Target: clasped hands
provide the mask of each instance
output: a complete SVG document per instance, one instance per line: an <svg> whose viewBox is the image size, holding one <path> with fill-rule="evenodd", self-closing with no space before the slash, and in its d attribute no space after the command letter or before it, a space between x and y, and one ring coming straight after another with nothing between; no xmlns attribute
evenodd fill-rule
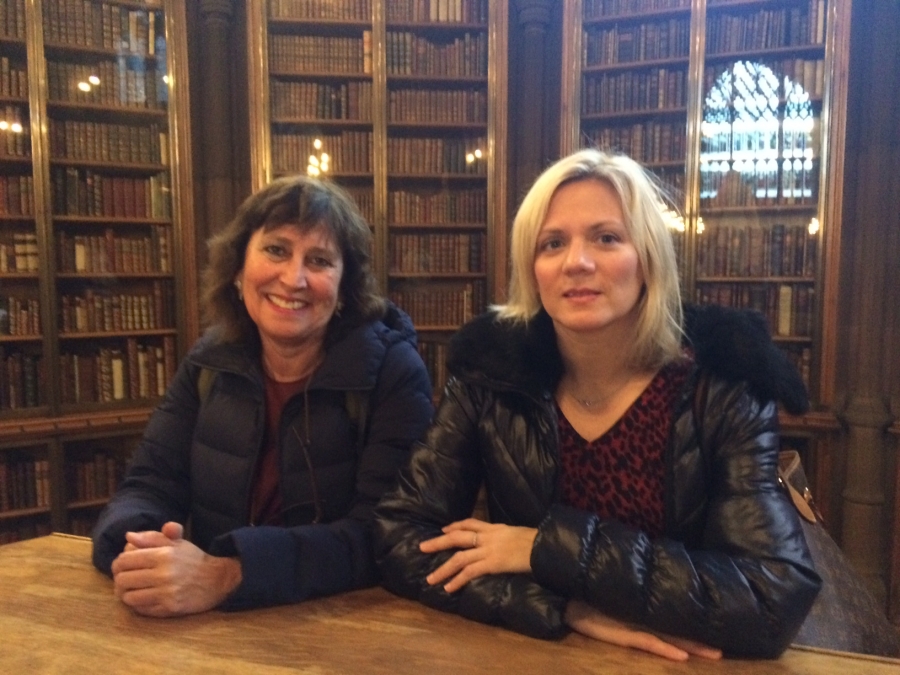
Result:
<svg viewBox="0 0 900 675"><path fill-rule="evenodd" d="M442 527L443 534L420 543L420 551L428 554L448 550L457 549L453 555L425 578L430 585L442 584L449 594L464 587L469 581L485 575L504 573L531 573L530 557L537 531L533 528L486 523L473 517ZM633 627L609 617L584 602L572 599L568 602L564 620L573 630L588 637L619 646L634 648L677 661L687 660L691 655L714 660L720 659L722 654L720 650L687 639L655 634L643 629Z"/></svg>
<svg viewBox="0 0 900 675"><path fill-rule="evenodd" d="M203 612L218 606L241 582L241 567L238 559L211 556L184 538L182 525L174 522L166 522L159 531L126 532L126 547L112 563L115 596L136 612L147 616L168 617Z"/></svg>

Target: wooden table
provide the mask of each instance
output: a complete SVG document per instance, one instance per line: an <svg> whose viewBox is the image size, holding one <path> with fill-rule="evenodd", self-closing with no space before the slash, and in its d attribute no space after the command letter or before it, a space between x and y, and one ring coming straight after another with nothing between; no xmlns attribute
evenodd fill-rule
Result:
<svg viewBox="0 0 900 675"><path fill-rule="evenodd" d="M310 675L459 674L601 673L605 675L677 675L681 673L739 675L899 675L900 661L790 649L779 661L669 662L657 657L596 642L573 633L558 643L541 641L431 610L418 604L398 598L377 588L291 606L234 613L215 612L175 619L154 619L137 616L113 597L111 581L90 566L90 541L65 535L54 535L0 547L0 673L21 674L55 673L101 675L108 673L182 673L251 674L306 673Z"/></svg>

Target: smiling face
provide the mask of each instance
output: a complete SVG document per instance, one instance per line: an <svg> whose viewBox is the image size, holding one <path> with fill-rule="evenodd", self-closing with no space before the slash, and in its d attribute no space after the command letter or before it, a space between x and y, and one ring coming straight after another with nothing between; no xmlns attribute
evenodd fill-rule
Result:
<svg viewBox="0 0 900 675"><path fill-rule="evenodd" d="M245 306L249 315L257 327L264 347L297 347L309 341L322 341L337 305L343 269L343 261L339 248L328 231L319 225L303 233L296 225L288 224L269 229L261 228L254 232L247 245L243 268L235 280L240 281Z"/></svg>
<svg viewBox="0 0 900 675"><path fill-rule="evenodd" d="M555 191L537 238L534 262L534 274L541 303L554 322L557 331L594 332L614 327L621 329L626 336L637 322L637 308L644 281L637 251L626 228L621 201L609 184L595 179L586 179L564 184Z"/></svg>

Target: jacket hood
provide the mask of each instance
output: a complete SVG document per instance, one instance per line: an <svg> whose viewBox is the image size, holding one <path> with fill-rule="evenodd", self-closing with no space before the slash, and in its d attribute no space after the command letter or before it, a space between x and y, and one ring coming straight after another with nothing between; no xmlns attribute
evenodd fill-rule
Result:
<svg viewBox="0 0 900 675"><path fill-rule="evenodd" d="M690 348L699 367L729 382L746 381L752 393L761 400L777 400L790 413L799 414L809 409L806 388L797 370L772 340L763 317L757 312L727 308L714 305L685 305L685 346ZM447 364L449 372L458 378L499 389L516 389L538 399L554 391L563 372L563 364L558 350L552 320L542 309L531 321L524 323L501 319L492 311L477 317L466 325L451 339Z"/></svg>

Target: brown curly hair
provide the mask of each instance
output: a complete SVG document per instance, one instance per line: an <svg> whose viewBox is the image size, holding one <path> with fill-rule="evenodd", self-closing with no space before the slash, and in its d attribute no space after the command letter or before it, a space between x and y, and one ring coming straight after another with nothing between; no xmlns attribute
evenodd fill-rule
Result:
<svg viewBox="0 0 900 675"><path fill-rule="evenodd" d="M334 239L341 253L344 267L339 289L342 309L331 318L326 336L326 344L344 330L384 315L387 303L379 292L371 266L372 232L353 200L336 184L302 175L277 179L244 201L229 225L208 240L209 263L202 276L201 304L204 326L218 328L217 336L220 341L258 342L258 331L233 283L244 264L247 246L252 235L261 228L270 229L292 223L303 233L317 227L324 227Z"/></svg>

